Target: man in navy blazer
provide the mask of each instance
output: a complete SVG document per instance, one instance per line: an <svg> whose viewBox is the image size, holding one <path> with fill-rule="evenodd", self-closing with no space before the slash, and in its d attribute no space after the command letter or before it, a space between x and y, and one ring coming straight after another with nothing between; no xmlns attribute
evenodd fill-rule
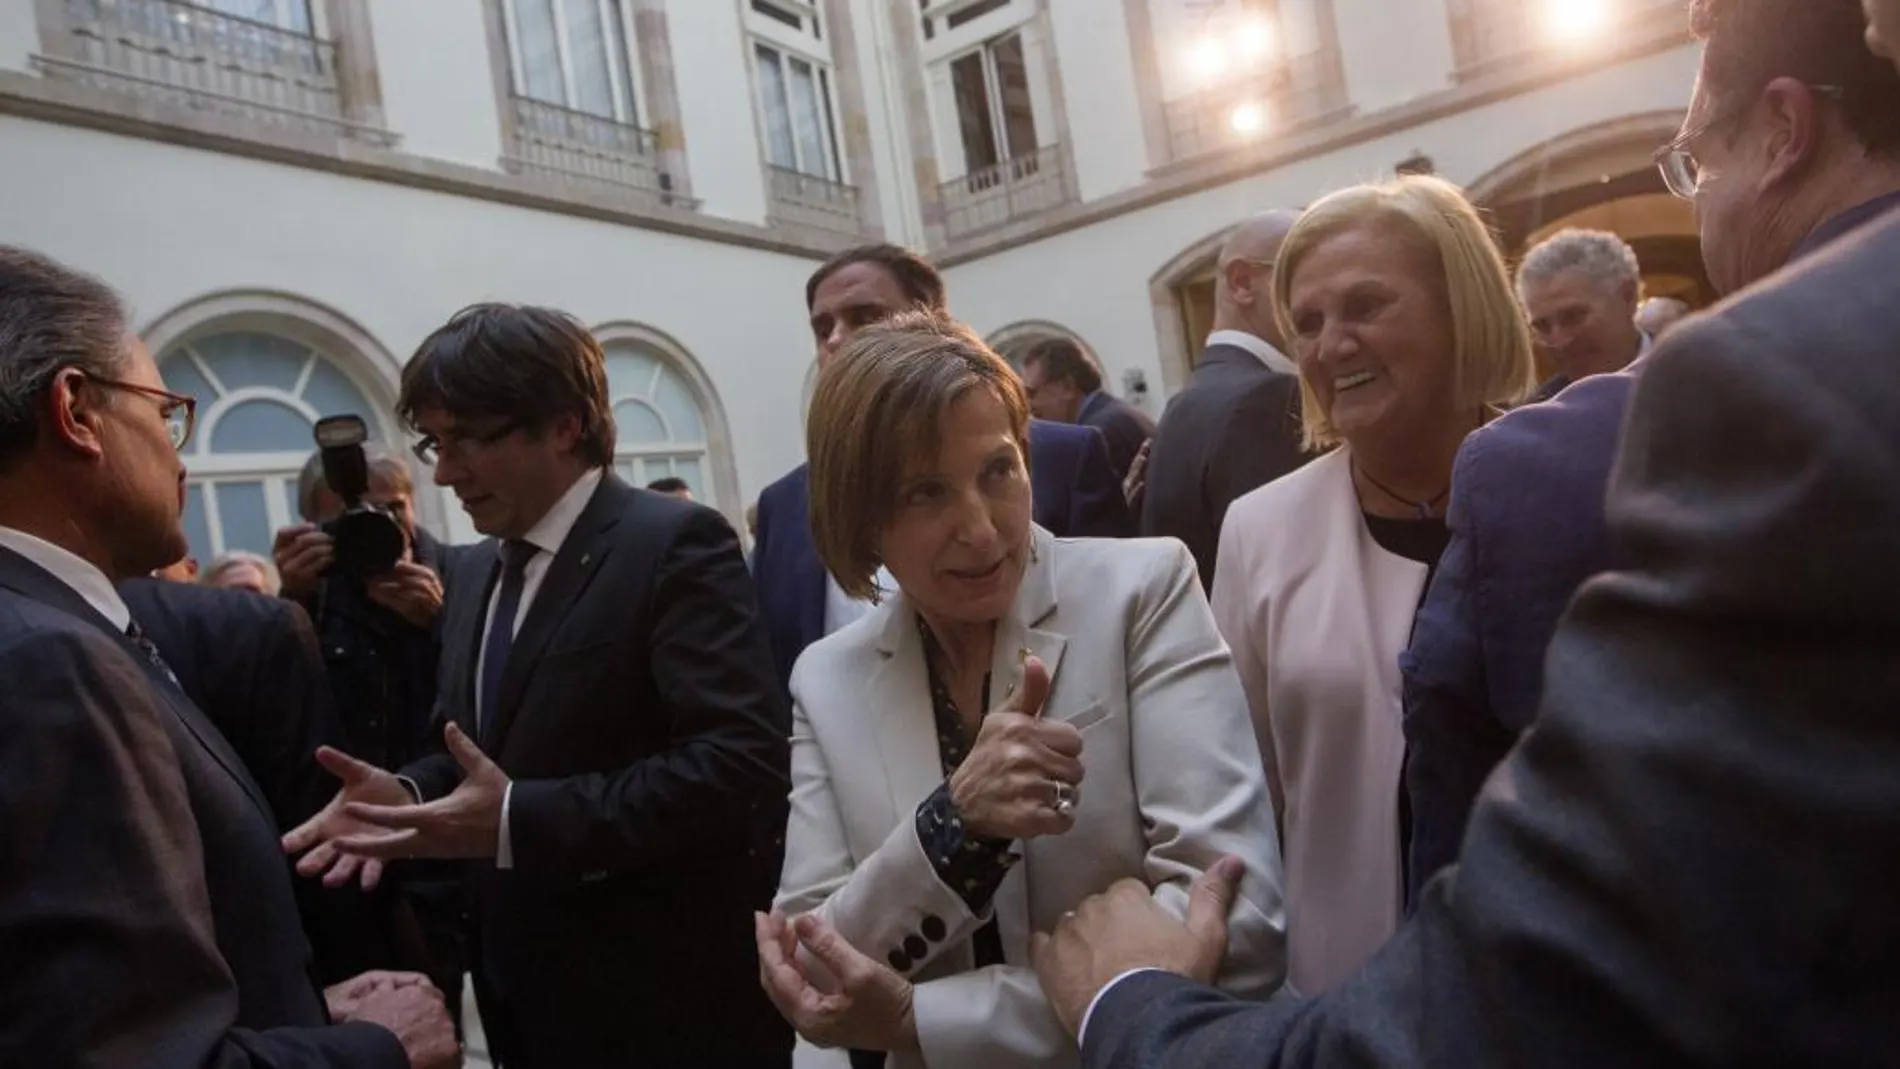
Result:
<svg viewBox="0 0 1900 1069"><path fill-rule="evenodd" d="M807 468L803 463L767 488L759 498L753 573L781 684L788 686L793 666L805 647L860 615L869 605L848 601L829 579L814 547L810 529ZM890 244L847 249L818 268L807 284L807 304L821 364L839 351L859 329L911 307L946 308L945 286L936 269L915 254ZM1129 537L1136 532L1102 435L1094 428L1033 421L1030 430L1030 456L1035 522L1059 536Z"/></svg>
<svg viewBox="0 0 1900 1069"><path fill-rule="evenodd" d="M1470 436L1458 455L1448 522L1454 534L1415 621L1411 647L1401 658L1407 755L1406 790L1413 818L1407 870L1409 904L1433 874L1456 858L1468 816L1486 778L1534 719L1542 692L1545 655L1560 616L1581 583L1612 565L1605 534L1604 499L1632 384L1648 361L1640 357L1626 372L1583 379L1551 401L1518 409ZM1823 141L1787 182L1782 205L1711 214L1720 228L1704 227L1711 280L1736 290L1844 236L1900 204L1900 126L1888 109L1871 109L1864 118L1821 126ZM1855 70L1871 99L1900 99L1900 78L1864 52L1853 6L1830 0L1832 22L1805 24L1812 54L1827 56L1826 70ZM1805 76L1804 56L1785 44L1768 75Z"/></svg>

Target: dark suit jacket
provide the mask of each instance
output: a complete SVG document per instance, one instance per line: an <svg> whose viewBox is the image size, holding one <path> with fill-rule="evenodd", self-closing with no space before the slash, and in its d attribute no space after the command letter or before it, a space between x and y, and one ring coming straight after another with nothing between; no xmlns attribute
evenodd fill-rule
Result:
<svg viewBox="0 0 1900 1069"><path fill-rule="evenodd" d="M1222 520L1233 500L1303 465L1311 457L1301 450L1299 377L1270 370L1252 353L1236 346L1218 345L1207 348L1188 386L1169 400L1151 446L1140 526L1145 537L1176 537L1187 545L1196 560L1204 589L1212 589Z"/></svg>
<svg viewBox="0 0 1900 1069"><path fill-rule="evenodd" d="M328 1026L323 1002L307 971L308 957L268 802L227 743L181 691L66 584L8 550L0 549L0 767L0 1018L0 1065L254 1069L258 1067L407 1067L407 1059L392 1033L371 1025Z"/></svg>
<svg viewBox="0 0 1900 1069"><path fill-rule="evenodd" d="M160 650L186 694L222 734L269 801L281 832L296 827L326 804L337 789L337 780L314 761L315 750L323 744L349 750L326 683L326 669L310 621L297 603L254 593L136 578L120 584L119 590L132 614ZM337 983L372 969L423 970L428 961L395 877L368 894L353 884L334 889L292 876L292 883L303 928L314 951L314 972L321 983Z"/></svg>
<svg viewBox="0 0 1900 1069"><path fill-rule="evenodd" d="M811 534L808 467L803 464L766 488L758 501L758 527L752 567L782 689L789 695L789 679L795 662L805 648L825 635L826 573ZM1092 428L1033 420L1029 430L1034 522L1060 537L1125 537L1133 534L1133 523L1101 433Z"/></svg>
<svg viewBox="0 0 1900 1069"><path fill-rule="evenodd" d="M488 584L454 584L445 607L441 706L514 781L510 806L511 870L487 861L471 864L477 992L488 1037L504 1064L522 1069L639 1064L789 1065L792 1034L761 992L752 911L768 908L777 883L789 785L789 710L771 672L771 656L736 535L717 511L629 486L608 474L554 558L514 640L497 705L476 733L475 670L488 597L499 571L492 542L475 548L464 565L487 571ZM453 759L437 754L405 769L428 799L448 794L461 778Z"/></svg>
<svg viewBox="0 0 1900 1069"><path fill-rule="evenodd" d="M1900 263L1900 217L1893 216L1666 335L1642 368L1607 505L1610 539L1624 566L1586 583L1556 632L1538 723L1497 770L1473 813L1459 866L1429 883L1417 914L1356 978L1312 1004L1252 1007L1160 973L1111 988L1096 1009L1084 1053L1092 1069L1294 1066L1651 1067L1893 1064L1900 1047L1900 913L1891 905L1900 874L1900 532L1900 306L1892 298Z"/></svg>
<svg viewBox="0 0 1900 1069"><path fill-rule="evenodd" d="M1414 622L1410 647L1401 657L1405 729L1408 745L1405 781L1412 812L1408 902L1431 875L1455 859L1469 812L1486 778L1534 717L1542 691L1545 654L1558 619L1581 583L1611 564L1604 524L1604 499L1636 368L1588 378L1550 401L1517 409L1469 436L1457 455L1447 520L1453 534Z"/></svg>
<svg viewBox="0 0 1900 1069"><path fill-rule="evenodd" d="M1108 449L1110 463L1119 479L1125 479L1141 446L1155 435L1156 422L1140 409L1099 389L1087 396L1078 413L1076 424L1101 430Z"/></svg>

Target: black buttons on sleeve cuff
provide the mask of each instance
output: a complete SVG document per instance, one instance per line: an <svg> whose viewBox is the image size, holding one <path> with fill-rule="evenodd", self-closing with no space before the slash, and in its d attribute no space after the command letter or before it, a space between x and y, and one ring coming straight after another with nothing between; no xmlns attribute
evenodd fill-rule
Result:
<svg viewBox="0 0 1900 1069"><path fill-rule="evenodd" d="M934 915L927 915L922 921L920 927L921 932L925 938L934 943L943 941L947 934L946 924L938 917Z"/></svg>

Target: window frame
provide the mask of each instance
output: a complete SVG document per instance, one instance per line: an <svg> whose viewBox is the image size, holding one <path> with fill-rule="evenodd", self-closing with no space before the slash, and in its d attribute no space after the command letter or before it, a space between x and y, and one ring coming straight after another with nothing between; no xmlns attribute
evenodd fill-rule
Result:
<svg viewBox="0 0 1900 1069"><path fill-rule="evenodd" d="M637 27L632 0L547 0L554 24L554 40L564 100L545 100L528 90L516 5L522 2L534 3L540 0L497 0L501 9L508 64L508 91L516 97L606 119L627 126L649 130L647 94L644 87ZM566 16L567 5L576 3L594 3L606 27L608 16L618 20L625 39L625 49L614 49L610 32L607 54L615 115L601 116L579 105Z"/></svg>
<svg viewBox="0 0 1900 1069"><path fill-rule="evenodd" d="M759 123L761 155L768 165L842 185L852 185L849 163L843 150L837 118L840 113L836 75L829 59L817 57L808 49L789 49L761 34L754 33L748 37L749 53L748 60L754 84L754 107ZM829 157L833 173L815 171L805 166L803 145L798 124L800 118L791 89L791 65L793 61L805 62L812 70L821 114L816 117L824 151ZM786 87L787 114L792 122L793 165L789 167L772 160L769 130L769 113L766 106L766 80L760 65L766 61L760 54L761 48L776 54L782 84Z"/></svg>

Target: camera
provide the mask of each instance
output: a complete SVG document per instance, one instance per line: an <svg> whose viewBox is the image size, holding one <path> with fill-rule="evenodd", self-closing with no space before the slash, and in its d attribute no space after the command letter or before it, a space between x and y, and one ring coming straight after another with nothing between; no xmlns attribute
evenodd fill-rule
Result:
<svg viewBox="0 0 1900 1069"><path fill-rule="evenodd" d="M321 527L334 540L335 566L349 576L365 579L387 573L401 560L407 546L407 533L390 511L362 500L369 487L369 464L363 445L367 438L367 425L358 415L339 415L318 420L313 433L320 452L325 484L344 501L344 512Z"/></svg>

